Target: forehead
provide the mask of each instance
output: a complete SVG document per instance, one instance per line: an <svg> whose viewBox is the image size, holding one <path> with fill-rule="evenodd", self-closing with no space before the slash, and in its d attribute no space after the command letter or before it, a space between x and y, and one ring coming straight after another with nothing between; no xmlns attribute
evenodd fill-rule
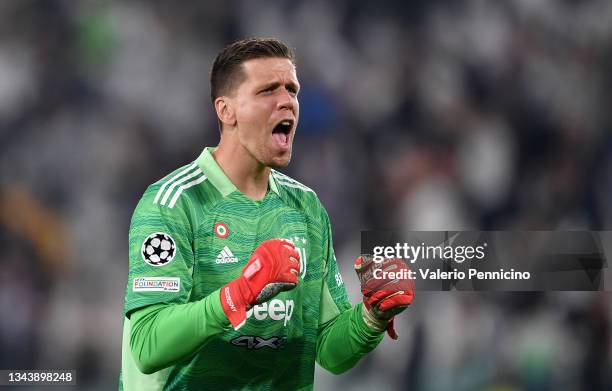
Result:
<svg viewBox="0 0 612 391"><path fill-rule="evenodd" d="M253 84L266 83L274 81L292 81L297 84L296 68L288 58L258 58L248 60L243 63L243 67L245 78L245 82Z"/></svg>

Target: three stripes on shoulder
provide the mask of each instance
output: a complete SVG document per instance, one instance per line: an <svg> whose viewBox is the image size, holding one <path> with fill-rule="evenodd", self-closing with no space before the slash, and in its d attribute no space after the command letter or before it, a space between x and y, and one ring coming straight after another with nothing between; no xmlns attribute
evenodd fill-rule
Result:
<svg viewBox="0 0 612 391"><path fill-rule="evenodd" d="M196 163L192 163L186 168L182 170L165 182L162 185L157 192L153 202L155 204L159 203L169 208L173 208L183 191L199 184L208 179ZM272 174L277 183L281 185L298 189L309 192L314 192L312 189L273 169Z"/></svg>
<svg viewBox="0 0 612 391"><path fill-rule="evenodd" d="M295 180L290 177L283 174L275 170L272 170L272 174L277 183L284 186L295 188L305 191L314 193L314 191L308 187Z"/></svg>
<svg viewBox="0 0 612 391"><path fill-rule="evenodd" d="M183 191L199 184L206 180L207 178L199 167L194 162L185 169L182 170L162 184L155 197L153 202L154 204L159 203L168 207L169 208L173 208Z"/></svg>

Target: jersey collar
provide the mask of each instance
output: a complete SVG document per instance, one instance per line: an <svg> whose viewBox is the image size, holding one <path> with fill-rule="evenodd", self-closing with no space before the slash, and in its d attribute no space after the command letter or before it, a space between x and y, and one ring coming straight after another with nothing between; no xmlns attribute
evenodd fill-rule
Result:
<svg viewBox="0 0 612 391"><path fill-rule="evenodd" d="M206 176L211 184L225 197L238 189L236 187L226 175L217 163L211 153L217 148L210 147L206 147L195 161L196 163ZM272 175L272 169L269 176L269 188L278 195L279 193L276 183Z"/></svg>

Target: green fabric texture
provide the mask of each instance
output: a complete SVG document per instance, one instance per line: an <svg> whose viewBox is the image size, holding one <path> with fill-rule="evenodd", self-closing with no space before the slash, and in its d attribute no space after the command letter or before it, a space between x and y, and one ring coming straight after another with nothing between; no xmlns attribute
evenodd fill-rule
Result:
<svg viewBox="0 0 612 391"><path fill-rule="evenodd" d="M175 364L191 356L198 350L205 347L206 341L229 328L229 322L224 315L218 296L218 291L210 296L198 302L179 305L153 305L132 313L130 342L131 352L140 371L146 375ZM384 333L371 330L364 322L361 315L361 303L352 309L341 314L323 326L317 340L316 361L324 368L335 374L339 374L351 368L366 354L375 348L383 339Z"/></svg>
<svg viewBox="0 0 612 391"><path fill-rule="evenodd" d="M219 297L219 290L206 297L198 301L179 305L168 305L160 304L147 307L133 313L131 317L131 326L130 345L132 354L139 369L145 374L149 374L175 364L181 360L191 356L204 345L209 339L229 328L229 322L223 312Z"/></svg>
<svg viewBox="0 0 612 391"><path fill-rule="evenodd" d="M317 346L316 359L320 366L335 374L339 374L346 371L351 368L365 355L371 351L381 342L384 337L384 332L375 331L369 328L363 320L362 313L362 304L360 303L348 311L346 311L324 325L318 337Z"/></svg>

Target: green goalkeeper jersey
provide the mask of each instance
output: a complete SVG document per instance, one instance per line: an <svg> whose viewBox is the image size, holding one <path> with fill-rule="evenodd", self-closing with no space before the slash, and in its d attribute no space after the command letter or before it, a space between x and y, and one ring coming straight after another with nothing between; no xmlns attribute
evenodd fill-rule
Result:
<svg viewBox="0 0 612 391"><path fill-rule="evenodd" d="M123 383L128 376L133 383L144 384L152 378L165 389L299 389L312 387L318 334L322 325L351 308L335 259L328 215L313 190L272 169L269 179L269 190L261 201L250 200L234 186L214 160L211 148L206 148L196 161L175 171L149 187L141 198L132 218L129 239L129 274L125 302L124 351L122 369ZM156 304L181 304L198 301L212 294L218 295L219 288L238 277L256 247L264 241L273 238L284 238L293 242L300 255L301 272L297 288L279 294L267 302L255 306L247 312L247 321L238 331L228 328L213 337L193 355L157 373L142 375L124 352L129 352L130 315L138 309Z"/></svg>

